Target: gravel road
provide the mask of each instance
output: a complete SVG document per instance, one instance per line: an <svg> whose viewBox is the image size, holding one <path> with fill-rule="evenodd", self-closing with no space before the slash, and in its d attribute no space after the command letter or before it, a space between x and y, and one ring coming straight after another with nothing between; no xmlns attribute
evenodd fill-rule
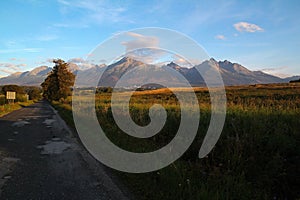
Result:
<svg viewBox="0 0 300 200"><path fill-rule="evenodd" d="M74 138L65 124L56 113L54 109L45 101L40 102L13 112L1 118L0 119L0 199L19 200L33 199L35 200L70 199L74 200L78 199L82 200L99 199L103 200L114 199L122 200L128 199L120 189L104 167L93 159Z"/></svg>

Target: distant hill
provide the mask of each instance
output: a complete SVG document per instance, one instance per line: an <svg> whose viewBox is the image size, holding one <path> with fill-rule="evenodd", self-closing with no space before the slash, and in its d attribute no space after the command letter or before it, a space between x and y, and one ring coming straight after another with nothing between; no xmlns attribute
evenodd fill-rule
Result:
<svg viewBox="0 0 300 200"><path fill-rule="evenodd" d="M291 82L289 83L299 83L300 81L300 77L299 79L289 81Z"/></svg>
<svg viewBox="0 0 300 200"><path fill-rule="evenodd" d="M0 78L0 85L14 84L19 85L40 85L44 80L47 76L47 75L52 69L52 68L45 66L40 66L30 71L22 72L17 72L6 77Z"/></svg>
<svg viewBox="0 0 300 200"><path fill-rule="evenodd" d="M130 77L125 84L131 85L138 82L142 83L148 81L155 83L160 82L164 83L166 74L162 75L164 70L171 68L179 72L189 81L192 86L204 86L205 84L203 79L198 73L197 68L204 68L209 64L208 60L191 68L182 67L173 62L166 65L160 66L146 64L128 57L124 57L115 63L108 65L104 74L105 65L94 65L90 68L82 70L75 63L70 63L69 68L75 74L79 73L84 79L76 85L83 86L89 86L90 81L99 79L99 73L104 73L99 83L100 86L114 86L124 74L131 70L135 75L130 76ZM296 80L300 79L300 76L296 76L283 79L260 71L252 71L237 63L233 63L227 60L223 61L217 61L211 58L210 61L214 66L218 68L223 79L225 85L239 85L256 84L279 83L287 83L292 80ZM31 71L23 72L18 72L5 77L0 78L0 85L10 84L27 85L40 85L44 80L52 69L52 68L45 66L40 66ZM180 86L179 77L173 76L168 78L168 83L176 86ZM148 75L152 73L152 77L145 76L146 73Z"/></svg>
<svg viewBox="0 0 300 200"><path fill-rule="evenodd" d="M47 66L42 66L38 67L33 69L34 70L23 72L17 72L10 75L9 76L0 78L0 85L14 84L19 85L38 86L44 81L47 76L50 71L51 73L52 68ZM69 63L69 70L75 74L78 72L79 68L76 64L72 63Z"/></svg>
<svg viewBox="0 0 300 200"><path fill-rule="evenodd" d="M298 82L296 81L300 80L300 76L291 76L293 77L289 77L284 79L286 83L287 82L292 82L290 81L294 82Z"/></svg>
<svg viewBox="0 0 300 200"><path fill-rule="evenodd" d="M217 62L218 61L213 60L218 67L219 67L221 75L222 75L224 82L225 85L234 85L253 84L257 84L278 83L282 83L286 81L278 77L265 73L261 71L251 71L249 70L245 67L239 64L235 63L231 63L231 62L226 60Z"/></svg>

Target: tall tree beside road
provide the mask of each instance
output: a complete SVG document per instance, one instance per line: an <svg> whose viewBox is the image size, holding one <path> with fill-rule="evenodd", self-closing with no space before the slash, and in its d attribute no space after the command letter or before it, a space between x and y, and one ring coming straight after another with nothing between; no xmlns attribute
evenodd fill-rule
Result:
<svg viewBox="0 0 300 200"><path fill-rule="evenodd" d="M51 100L59 100L63 98L63 99L71 95L71 88L74 84L75 76L72 72L69 71L68 67L68 63L60 59L56 59L52 61L55 65L45 80L41 85L43 89L43 95L46 99Z"/></svg>
<svg viewBox="0 0 300 200"><path fill-rule="evenodd" d="M41 89L37 87L32 87L27 90L27 94L29 95L29 99L32 100L37 100L41 98Z"/></svg>

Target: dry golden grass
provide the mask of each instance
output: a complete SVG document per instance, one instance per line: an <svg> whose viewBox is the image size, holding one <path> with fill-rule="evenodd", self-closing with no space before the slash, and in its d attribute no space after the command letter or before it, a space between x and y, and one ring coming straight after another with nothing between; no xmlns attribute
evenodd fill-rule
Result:
<svg viewBox="0 0 300 200"><path fill-rule="evenodd" d="M228 90L234 90L245 89L243 90L250 89L300 89L300 83L279 83L277 84L260 84L250 85L230 86L226 86L225 89ZM172 91L179 92L201 92L208 91L208 88L206 87L195 87L191 88L171 88L171 90L167 88L156 89L154 90L134 91L134 95L151 95L162 94L166 95L171 93ZM120 94L128 94L128 92L120 92Z"/></svg>
<svg viewBox="0 0 300 200"><path fill-rule="evenodd" d="M300 109L300 83L291 84L275 84L263 85L263 84L226 87L227 105L227 117L221 137L212 152L204 159L198 160L199 149L210 122L210 96L207 88L171 88L177 92L196 92L201 112L201 119L198 133L193 143L183 157L171 165L156 172L144 174L130 174L118 173L131 190L139 199L146 200L163 199L167 200L180 199L246 199L299 199L300 195L299 190L300 183L298 165L299 161L300 133L299 119ZM177 131L180 120L180 103L168 88L154 90L140 91L134 91L134 95L130 99L130 116L139 125L144 126L149 123L149 108L155 103L163 105L167 111L168 118L164 127L157 136L143 140L133 138L122 132L114 122L111 110L111 93L100 93L95 96L96 111L101 126L111 141L122 148L135 152L147 152L158 149L171 141ZM61 101L57 106L63 117L72 123L72 114L70 106L61 105ZM131 92L116 92L121 99L128 96Z"/></svg>

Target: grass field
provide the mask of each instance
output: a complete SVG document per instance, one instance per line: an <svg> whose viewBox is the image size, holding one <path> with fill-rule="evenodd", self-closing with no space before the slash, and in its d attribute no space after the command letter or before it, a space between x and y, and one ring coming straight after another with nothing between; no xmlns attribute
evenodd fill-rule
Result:
<svg viewBox="0 0 300 200"><path fill-rule="evenodd" d="M209 94L207 89L195 88L195 92L198 98L201 115L197 137L184 156L168 167L155 172L143 174L129 174L115 171L129 188L137 199L165 199L169 200L182 199L300 199L300 84L289 84L257 85L248 86L227 87L227 116L225 125L220 139L211 153L205 159L198 159L198 153L210 121L210 111ZM115 125L110 106L110 93L102 93L97 95L96 102L96 109L100 124L109 138L116 144L125 149L136 152L146 152L158 149L170 142L176 133L180 120L180 108L176 97L167 89L135 92L130 101L130 113L133 120L140 125L145 125L149 124L148 109L154 103L161 103L167 109L167 121L161 132L157 135L147 139L137 139L127 135ZM73 124L70 99L62 103L54 102L54 106L59 110L61 114L71 126ZM180 92L189 92L179 88Z"/></svg>
<svg viewBox="0 0 300 200"><path fill-rule="evenodd" d="M17 110L25 106L28 106L34 103L35 102L31 100L26 102L18 102L11 104L7 104L1 103L1 99L3 103L4 101L5 103L5 98L0 96L0 117L1 117L15 110Z"/></svg>

